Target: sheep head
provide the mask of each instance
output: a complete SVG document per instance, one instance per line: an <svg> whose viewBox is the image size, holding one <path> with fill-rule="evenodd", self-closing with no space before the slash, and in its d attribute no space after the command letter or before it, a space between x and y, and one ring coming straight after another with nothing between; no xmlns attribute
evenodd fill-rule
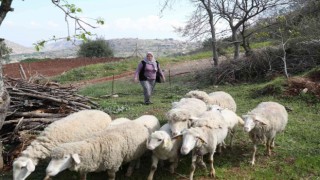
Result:
<svg viewBox="0 0 320 180"><path fill-rule="evenodd" d="M153 150L157 148L158 147L163 144L164 147L167 147L170 142L170 137L166 132L162 131L157 131L153 132L150 136L148 141L147 142L147 147L149 150Z"/></svg>
<svg viewBox="0 0 320 180"><path fill-rule="evenodd" d="M187 110L183 109L171 109L166 115L169 124L171 128L172 134L174 136L179 135L183 130L188 128L190 124L190 114Z"/></svg>
<svg viewBox="0 0 320 180"><path fill-rule="evenodd" d="M189 128L191 129L187 129L182 132L183 140L181 150L181 154L187 155L185 154L187 154L196 147L200 147L204 144L208 144L207 143L204 138L202 133L199 133L199 128Z"/></svg>
<svg viewBox="0 0 320 180"><path fill-rule="evenodd" d="M16 159L13 164L13 179L16 180L23 180L27 178L35 169L36 164L37 166L37 161L34 162L30 157L25 157L23 156Z"/></svg>
<svg viewBox="0 0 320 180"><path fill-rule="evenodd" d="M265 120L261 117L257 115L243 115L242 117L244 121L244 131L249 132L253 129L258 125L266 125L266 124Z"/></svg>
<svg viewBox="0 0 320 180"><path fill-rule="evenodd" d="M66 169L70 168L74 166L76 166L81 162L78 154L66 154L59 158L52 158L46 170L46 177L54 176L58 174L60 172Z"/></svg>

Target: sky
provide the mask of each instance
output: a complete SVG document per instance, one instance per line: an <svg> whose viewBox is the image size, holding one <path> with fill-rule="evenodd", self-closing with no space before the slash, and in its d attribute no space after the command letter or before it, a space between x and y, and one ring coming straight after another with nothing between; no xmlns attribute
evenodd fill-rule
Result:
<svg viewBox="0 0 320 180"><path fill-rule="evenodd" d="M74 4L82 9L82 13L78 15L79 17L100 18L104 18L105 24L96 29L87 29L91 32L105 39L124 38L155 39L173 38L180 40L187 40L175 32L173 27L182 27L188 19L193 10L192 4L186 0L172 0L175 2L171 7L166 9L160 17L161 4L165 0L119 0L115 1L111 0L69 0L69 4ZM0 28L0 37L27 47L32 47L37 41L50 39L54 36L59 37L66 37L68 34L67 25L65 21L65 16L63 12L51 3L51 0L14 0L12 4L15 12L9 12L3 22ZM87 19L92 24L96 25L95 23Z"/></svg>

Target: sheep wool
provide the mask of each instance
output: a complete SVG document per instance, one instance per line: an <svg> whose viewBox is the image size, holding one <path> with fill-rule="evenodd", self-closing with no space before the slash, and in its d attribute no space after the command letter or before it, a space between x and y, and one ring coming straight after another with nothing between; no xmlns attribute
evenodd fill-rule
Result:
<svg viewBox="0 0 320 180"><path fill-rule="evenodd" d="M56 146L61 143L68 142L77 141L86 138L90 136L98 130L105 128L109 125L111 121L111 117L107 114L101 111L97 110L83 110L72 114L66 117L54 122L44 129L44 131L28 146L26 150L22 152L22 156L27 156L33 158L39 158L44 159L50 155L50 150Z"/></svg>
<svg viewBox="0 0 320 180"><path fill-rule="evenodd" d="M229 94L225 92L221 91L211 92L213 93L207 94L206 92L198 90L194 90L189 92L185 95L185 97L194 98L200 99L208 105L218 105L224 108L227 108L235 112L236 112L236 104L232 96Z"/></svg>
<svg viewBox="0 0 320 180"><path fill-rule="evenodd" d="M244 125L244 130L249 133L249 135L254 144L254 149L251 164L254 165L255 163L255 155L257 148L257 143L265 143L266 145L267 154L270 156L271 154L271 150L274 146L274 142L276 133L283 132L287 124L288 118L288 114L284 106L278 103L274 102L262 102L255 108L243 116L245 124Z"/></svg>
<svg viewBox="0 0 320 180"><path fill-rule="evenodd" d="M51 155L53 159L62 159L64 155L69 154L78 154L81 162L79 164L73 163L68 169L84 173L102 171L107 170L113 173L117 172L120 166L124 163L126 163L137 159L144 154L147 149L145 144L149 135L149 131L147 127L138 123L134 122L129 122L121 125L116 128L114 128L104 131L98 135L94 137L81 141L62 144L57 147L53 149Z"/></svg>
<svg viewBox="0 0 320 180"><path fill-rule="evenodd" d="M181 133L182 130L188 128L190 124L190 117L199 115L200 114L207 110L207 108L206 104L202 101L198 99L194 98L183 98L178 102L174 102L173 105L172 109L167 112L166 115L167 120L168 118L168 123L170 124L172 133L173 135L177 135Z"/></svg>
<svg viewBox="0 0 320 180"><path fill-rule="evenodd" d="M177 138L171 139L172 138L171 133L170 126L167 122L166 124L162 126L159 130L152 133L148 139L147 148L153 152L152 157L152 163L150 172L148 178L148 180L152 180L155 172L157 168L157 166L159 159L164 160L168 160L171 162L170 169L170 173L174 173L175 168L178 166L179 158L179 149L181 148L182 140L181 138Z"/></svg>
<svg viewBox="0 0 320 180"><path fill-rule="evenodd" d="M76 141L86 138L97 133L101 130L105 128L109 125L111 121L111 117L107 114L101 111L97 110L84 110L71 114L59 120L52 123L47 127L44 130L21 154L21 156L16 159L13 164L13 180L23 180L29 176L35 169L35 167L40 159L44 159L50 156L50 151L59 144L62 143Z"/></svg>

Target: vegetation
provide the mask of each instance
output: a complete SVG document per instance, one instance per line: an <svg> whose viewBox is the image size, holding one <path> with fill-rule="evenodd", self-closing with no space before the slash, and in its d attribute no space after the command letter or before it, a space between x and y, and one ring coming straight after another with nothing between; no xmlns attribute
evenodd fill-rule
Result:
<svg viewBox="0 0 320 180"><path fill-rule="evenodd" d="M41 59L43 58L28 58L26 59L25 59L19 62L31 63L29 62L36 62L50 60L49 58Z"/></svg>
<svg viewBox="0 0 320 180"><path fill-rule="evenodd" d="M242 115L252 109L259 103L265 101L276 101L287 107L289 114L289 121L285 132L277 136L275 148L271 157L264 156L264 146L258 146L256 166L252 167L249 163L252 151L252 145L247 134L239 126L234 143L233 149L228 148L224 150L222 155L215 155L214 163L218 179L320 179L320 147L318 130L320 126L319 116L320 112L319 88L320 43L318 39L319 35L318 9L313 7L319 7L319 2L315 0L307 0L309 4L295 13L287 14L278 18L265 19L251 28L251 32L255 32L251 39L253 43L250 48L263 48L255 51L245 58L237 61L226 61L213 70L200 72L183 76L171 77L170 82L156 85L153 100L154 104L147 106L143 104L143 96L141 86L130 80L119 80L86 87L80 90L81 94L93 97L101 105L101 109L109 113L113 118L124 117L134 119L144 114L151 114L157 116L163 125L166 121L165 114L171 107L171 103L183 97L186 92L197 89L209 92L222 90L229 93L235 98L238 107L237 114ZM129 71L134 71L140 59L128 59L121 62L106 64L92 65L76 69L54 78L61 82L70 82L114 75ZM177 172L178 174L171 175L165 167L159 167L156 173L156 178L165 180L187 178L190 167L190 155L181 158ZM208 51L200 54L158 59L163 66L190 60L195 60L210 57L212 53ZM135 172L130 179L146 179L150 168L150 154L147 153L142 159L141 168ZM73 172L66 171L58 175L55 179L78 179L78 175ZM293 79L307 78L308 88L306 92L293 84L301 81L293 81ZM44 176L45 163L37 172L31 175L30 179L37 179ZM198 168L195 175L196 179L207 178L207 172ZM100 179L106 176L105 173L93 173L88 175L88 179ZM127 179L124 175L127 166L123 167L117 175L117 179ZM227 44L225 48L220 49L219 53L231 54ZM105 95L111 95L118 94L119 98L101 98ZM287 69L292 78L287 79L282 76ZM300 74L304 77L294 77ZM271 45L274 47L265 47ZM304 72L309 69L313 70Z"/></svg>
<svg viewBox="0 0 320 180"><path fill-rule="evenodd" d="M136 70L138 63L142 60L139 58L130 58L125 60L117 62L90 65L83 67L73 69L59 76L55 77L54 76L54 80L64 83L84 80L88 80L92 79L105 77L109 76L116 75L130 71L135 71L135 68ZM167 66L180 62L185 61L189 61L202 59L210 57L210 53L211 52L207 51L206 52L202 52L184 56L166 57L162 57L158 59L157 59L160 63L161 66Z"/></svg>
<svg viewBox="0 0 320 180"><path fill-rule="evenodd" d="M88 40L87 42L83 42L80 46L80 48L78 51L78 56L83 57L113 57L113 52L111 48L110 47L108 42L102 38L98 38L100 39L92 40Z"/></svg>
<svg viewBox="0 0 320 180"><path fill-rule="evenodd" d="M0 56L1 62L0 60L1 65L3 62L1 61L5 60L3 61L8 61L9 59L9 53L13 52L12 51L12 49L8 47L7 46L3 40L3 39L0 38Z"/></svg>
<svg viewBox="0 0 320 180"><path fill-rule="evenodd" d="M318 138L318 130L320 126L319 116L320 104L312 94L301 94L293 97L285 94L286 88L286 78L278 78L270 82L260 83L215 86L208 82L208 72L198 72L200 73L183 76L176 76L171 78L171 82L156 85L155 92L153 98L154 104L147 106L143 104L143 96L140 84L129 80L116 80L112 86L112 81L86 87L80 90L81 94L99 99L96 101L101 105L101 109L109 113L113 118L124 117L134 119L144 114L152 114L159 118L162 125L167 121L164 115L171 107L171 103L180 99L187 92L194 89L198 89L210 92L222 90L228 92L235 98L238 107L237 114L241 115L246 113L262 101L275 101L281 103L289 109L289 120L285 133L277 135L276 146L271 157L265 156L264 152L265 146L258 146L257 158L257 162L254 168L250 165L249 160L251 159L252 145L247 133L244 132L240 126L237 130L233 148L224 149L222 155L215 155L215 159L214 163L218 179L316 179L320 177L320 168L318 165L320 162L320 144ZM177 170L177 174L171 175L166 168L168 166L159 167L155 174L156 179L167 180L179 179L187 177L190 169L190 155L182 157ZM142 159L141 168L135 171L130 179L146 179L150 169L151 159L149 152ZM78 179L78 174L73 172L65 171L57 176L55 179L62 180L68 177L68 179ZM46 165L45 163L29 178L37 180L40 177L44 177L44 170ZM206 170L196 169L195 179L208 178ZM106 176L105 173L92 173L88 175L88 179L100 179ZM117 179L128 179L124 176L127 166L124 166L117 174ZM276 87L277 91L274 93L262 93L266 87ZM100 98L104 95L111 95L113 85L114 87L113 93L120 96L117 98ZM305 75L311 75L316 73L316 69Z"/></svg>

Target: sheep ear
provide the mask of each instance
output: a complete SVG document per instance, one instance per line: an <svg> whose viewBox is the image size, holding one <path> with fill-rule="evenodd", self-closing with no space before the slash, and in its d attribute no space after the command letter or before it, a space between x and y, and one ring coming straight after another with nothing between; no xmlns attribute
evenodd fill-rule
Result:
<svg viewBox="0 0 320 180"><path fill-rule="evenodd" d="M262 125L266 125L265 120L265 119L259 116L254 116L254 118L253 118L255 122L258 122L262 124Z"/></svg>
<svg viewBox="0 0 320 180"><path fill-rule="evenodd" d="M172 139L180 139L182 136L182 134L178 134L180 135L177 135L171 138Z"/></svg>
<svg viewBox="0 0 320 180"><path fill-rule="evenodd" d="M71 156L75 163L78 164L81 162L80 159L79 155L77 154L72 154Z"/></svg>
<svg viewBox="0 0 320 180"><path fill-rule="evenodd" d="M250 116L246 115L242 115L242 119L245 119Z"/></svg>
<svg viewBox="0 0 320 180"><path fill-rule="evenodd" d="M200 118L193 116L191 116L188 120L188 127L190 127L194 126L194 124L197 120L201 119Z"/></svg>
<svg viewBox="0 0 320 180"><path fill-rule="evenodd" d="M163 141L165 147L167 147L168 143L168 139L166 138L164 138Z"/></svg>
<svg viewBox="0 0 320 180"><path fill-rule="evenodd" d="M199 136L198 138L203 144L207 144L207 143L203 138Z"/></svg>
<svg viewBox="0 0 320 180"><path fill-rule="evenodd" d="M26 165L27 170L31 172L33 172L35 170L35 166L31 160L29 160Z"/></svg>

